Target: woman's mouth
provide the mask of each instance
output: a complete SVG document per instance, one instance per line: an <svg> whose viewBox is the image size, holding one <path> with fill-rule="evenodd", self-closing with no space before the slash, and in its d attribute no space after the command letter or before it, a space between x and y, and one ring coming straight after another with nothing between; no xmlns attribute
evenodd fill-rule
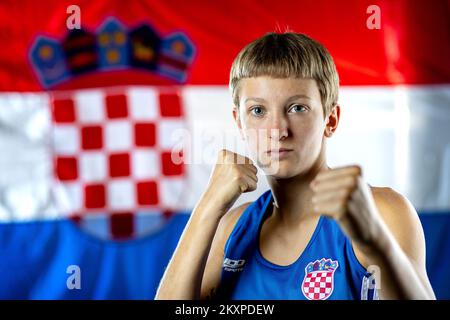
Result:
<svg viewBox="0 0 450 320"><path fill-rule="evenodd" d="M272 157L274 157L280 159L284 158L288 156L292 153L293 149L284 148L280 148L278 149L274 149L267 151L267 154Z"/></svg>

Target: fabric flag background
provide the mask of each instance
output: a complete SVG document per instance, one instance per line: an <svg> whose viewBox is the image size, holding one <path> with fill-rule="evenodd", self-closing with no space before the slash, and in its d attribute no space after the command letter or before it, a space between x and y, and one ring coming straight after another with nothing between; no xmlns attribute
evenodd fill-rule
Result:
<svg viewBox="0 0 450 320"><path fill-rule="evenodd" d="M290 30L305 33L322 42L334 57L340 77L341 122L336 135L328 143L329 165L336 166L357 163L362 165L365 178L371 185L391 187L405 195L419 212L427 243L427 269L438 299L450 298L450 98L450 25L448 1L296 1L231 1L214 3L207 1L130 1L125 5L120 1L79 1L81 29L68 30L66 23L71 2L54 0L41 3L33 1L2 1L0 10L0 114L0 299L153 299L159 281L192 209L204 190L218 150L225 147L242 153L246 151L231 115L232 102L227 85L229 70L234 57L245 44L267 32ZM366 8L374 4L380 8L380 29L368 29L367 21L371 14ZM240 198L236 205L255 199L269 187L261 174L257 190ZM74 274L79 276L79 287L72 287Z"/></svg>

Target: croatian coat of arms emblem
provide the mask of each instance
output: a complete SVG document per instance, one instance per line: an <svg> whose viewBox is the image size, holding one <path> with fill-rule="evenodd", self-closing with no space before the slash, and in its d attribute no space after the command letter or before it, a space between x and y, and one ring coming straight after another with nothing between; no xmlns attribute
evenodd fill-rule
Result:
<svg viewBox="0 0 450 320"><path fill-rule="evenodd" d="M330 259L321 258L321 260L317 260L308 264L305 269L305 276L302 283L302 291L305 297L310 300L325 300L329 298L333 292L334 286L334 273L339 266L338 261L334 261Z"/></svg>

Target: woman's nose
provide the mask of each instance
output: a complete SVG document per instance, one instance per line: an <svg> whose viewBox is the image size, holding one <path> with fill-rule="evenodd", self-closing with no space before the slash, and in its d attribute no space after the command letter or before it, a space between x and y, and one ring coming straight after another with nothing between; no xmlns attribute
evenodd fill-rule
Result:
<svg viewBox="0 0 450 320"><path fill-rule="evenodd" d="M272 139L281 140L287 137L288 135L289 130L288 125L288 121L284 115L276 115L271 119L270 134L270 138Z"/></svg>

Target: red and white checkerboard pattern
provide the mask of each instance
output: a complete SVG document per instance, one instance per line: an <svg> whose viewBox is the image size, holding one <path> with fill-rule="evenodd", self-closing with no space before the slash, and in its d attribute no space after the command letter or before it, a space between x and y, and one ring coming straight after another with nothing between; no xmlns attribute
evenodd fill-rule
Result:
<svg viewBox="0 0 450 320"><path fill-rule="evenodd" d="M302 290L306 298L310 300L324 300L328 298L332 294L333 288L333 278L334 270L332 271L315 271L307 273L302 284Z"/></svg>
<svg viewBox="0 0 450 320"><path fill-rule="evenodd" d="M127 216L129 221L136 210L155 209L168 210L174 206L181 193L185 180L185 168L183 164L177 164L171 161L171 150L177 142L170 137L176 129L184 129L185 125L182 101L178 90L153 87L134 87L134 88L75 91L71 93L55 94L53 101L53 147L56 187L65 195L64 210L75 217L91 213L106 213L114 216L111 221L118 219L122 224Z"/></svg>

